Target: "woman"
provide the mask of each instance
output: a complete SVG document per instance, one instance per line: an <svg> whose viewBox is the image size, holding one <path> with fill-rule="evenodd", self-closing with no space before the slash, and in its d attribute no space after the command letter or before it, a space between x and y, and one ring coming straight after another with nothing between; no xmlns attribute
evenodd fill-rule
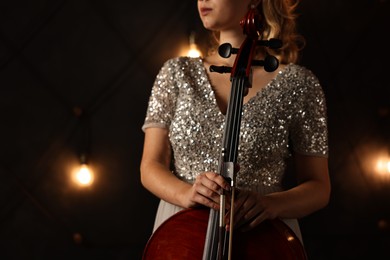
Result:
<svg viewBox="0 0 390 260"><path fill-rule="evenodd" d="M330 196L330 183L328 173L327 121L324 95L317 79L309 70L297 65L299 36L295 30L294 10L297 4L291 0L198 0L198 12L205 28L216 33L219 43L229 43L235 47L239 47L245 38L240 22L250 8L257 8L262 17L262 39L279 38L283 43L283 47L270 53L277 56L280 62L279 68L273 72L266 72L260 67L253 70L252 86L244 99L238 162L240 169L237 175L236 184L238 191L235 202L234 227L244 230L251 229L266 219L282 218L302 241L297 219L305 216L326 206ZM226 60L213 51L209 56L202 58L180 57L167 61L161 69L154 84L144 125L145 138L143 155L141 165L141 178L143 186L161 199L155 222L154 230L164 221L180 210L201 205L218 209L221 190L230 191L229 185L216 171L221 150L224 121L231 85L229 74L209 73L210 65L233 66L235 54ZM293 159L296 175L297 185L287 189L283 186L283 179L289 158ZM256 59L263 59L270 50L259 47Z"/></svg>

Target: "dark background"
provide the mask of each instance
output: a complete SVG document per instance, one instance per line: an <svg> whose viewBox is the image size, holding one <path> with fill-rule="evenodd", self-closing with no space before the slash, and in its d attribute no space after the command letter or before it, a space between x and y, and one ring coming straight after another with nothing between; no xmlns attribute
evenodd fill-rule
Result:
<svg viewBox="0 0 390 260"><path fill-rule="evenodd" d="M158 70L164 61L180 54L180 49L186 46L191 31L196 32L198 42L204 49L207 42L196 12L196 1L186 1L62 0L1 0L0 6L0 259L140 259L143 248L151 232L157 200L140 185L139 168L143 139L141 128L151 87ZM389 0L302 0L299 9L299 30L306 37L307 45L302 54L302 65L308 67L319 77L327 97L330 135L330 171L333 188L331 201L328 207L301 220L303 236L310 259L385 259L390 257L390 176L378 178L371 163L378 153L390 153L389 39ZM85 189L77 188L70 182L70 170L78 165L81 151L88 151L88 160L96 175L94 186ZM75 239L75 234L81 235L82 241Z"/></svg>

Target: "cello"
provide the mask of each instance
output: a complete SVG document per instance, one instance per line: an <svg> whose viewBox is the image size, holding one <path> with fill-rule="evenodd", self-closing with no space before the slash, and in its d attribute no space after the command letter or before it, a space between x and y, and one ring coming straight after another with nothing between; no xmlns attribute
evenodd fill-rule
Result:
<svg viewBox="0 0 390 260"><path fill-rule="evenodd" d="M304 248L299 239L291 229L281 219L272 219L266 220L249 231L243 232L234 232L233 225L229 225L230 229L225 229L225 213L226 194L221 194L220 210L200 208L185 209L175 214L160 225L150 238L145 246L142 259L147 260L239 260L263 259L268 260L306 260L307 258ZM225 123L222 149L219 160L218 171L231 185L231 208L234 204L235 190L235 180L240 130L243 99L251 85L251 72L252 66L263 66L266 72L272 72L278 68L280 62L273 56L269 55L263 60L253 60L257 46L263 46L276 49L281 47L281 43L278 39L260 40L260 16L255 8L251 8L240 23L246 37L239 49L233 47L228 43L222 44L218 50L220 56L227 58L233 54L237 55L233 67L217 66L210 66L210 72L231 73L231 89ZM230 208L230 223L233 223L233 209Z"/></svg>

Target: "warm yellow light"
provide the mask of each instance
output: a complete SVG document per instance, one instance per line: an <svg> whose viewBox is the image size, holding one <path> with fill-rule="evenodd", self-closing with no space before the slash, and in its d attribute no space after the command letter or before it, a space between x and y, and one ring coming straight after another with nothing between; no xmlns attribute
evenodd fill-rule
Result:
<svg viewBox="0 0 390 260"><path fill-rule="evenodd" d="M197 44L190 44L190 48L187 54L188 57L197 58L197 57L201 57L201 53L198 49L196 45Z"/></svg>
<svg viewBox="0 0 390 260"><path fill-rule="evenodd" d="M78 185L83 186L88 186L92 184L94 179L94 176L87 164L82 164L79 169L74 175L74 180Z"/></svg>
<svg viewBox="0 0 390 260"><path fill-rule="evenodd" d="M195 42L195 34L196 33L192 32L189 37L189 49L186 54L188 57L197 58L202 56L201 52L198 48Z"/></svg>
<svg viewBox="0 0 390 260"><path fill-rule="evenodd" d="M385 169L389 175L390 173L390 161L389 159L385 165L387 165L385 167Z"/></svg>
<svg viewBox="0 0 390 260"><path fill-rule="evenodd" d="M372 142L374 143L369 143L359 146L357 153L363 158L361 166L368 181L370 181L377 189L387 187L390 185L390 152L388 144L380 144Z"/></svg>
<svg viewBox="0 0 390 260"><path fill-rule="evenodd" d="M379 174L386 175L390 175L390 158L382 158L377 161L376 169Z"/></svg>

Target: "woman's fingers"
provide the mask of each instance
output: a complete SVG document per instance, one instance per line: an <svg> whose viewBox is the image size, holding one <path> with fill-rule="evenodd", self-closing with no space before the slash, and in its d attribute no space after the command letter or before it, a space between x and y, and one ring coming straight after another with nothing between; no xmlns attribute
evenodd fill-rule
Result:
<svg viewBox="0 0 390 260"><path fill-rule="evenodd" d="M264 211L258 215L252 220L247 222L248 223L243 223L240 228L240 230L244 232L249 230L255 227L260 224L267 219L270 219Z"/></svg>
<svg viewBox="0 0 390 260"><path fill-rule="evenodd" d="M266 210L263 204L263 197L258 194L254 192L239 190L237 194L234 205L234 220L233 224L235 229L239 229L245 231L253 228L258 225L265 220L275 217L267 210ZM229 223L228 218L227 219L227 223Z"/></svg>
<svg viewBox="0 0 390 260"><path fill-rule="evenodd" d="M211 184L213 186L218 189L223 189L227 191L230 191L230 186L224 178L219 174L211 172L206 172L202 174L200 174L200 178L206 178L206 182ZM208 182L209 181L211 182Z"/></svg>
<svg viewBox="0 0 390 260"><path fill-rule="evenodd" d="M196 179L192 187L193 190L192 199L195 202L215 209L219 209L220 197L224 189L229 189L230 187L223 178L223 177L218 174L211 172L204 172L206 173L199 174Z"/></svg>

